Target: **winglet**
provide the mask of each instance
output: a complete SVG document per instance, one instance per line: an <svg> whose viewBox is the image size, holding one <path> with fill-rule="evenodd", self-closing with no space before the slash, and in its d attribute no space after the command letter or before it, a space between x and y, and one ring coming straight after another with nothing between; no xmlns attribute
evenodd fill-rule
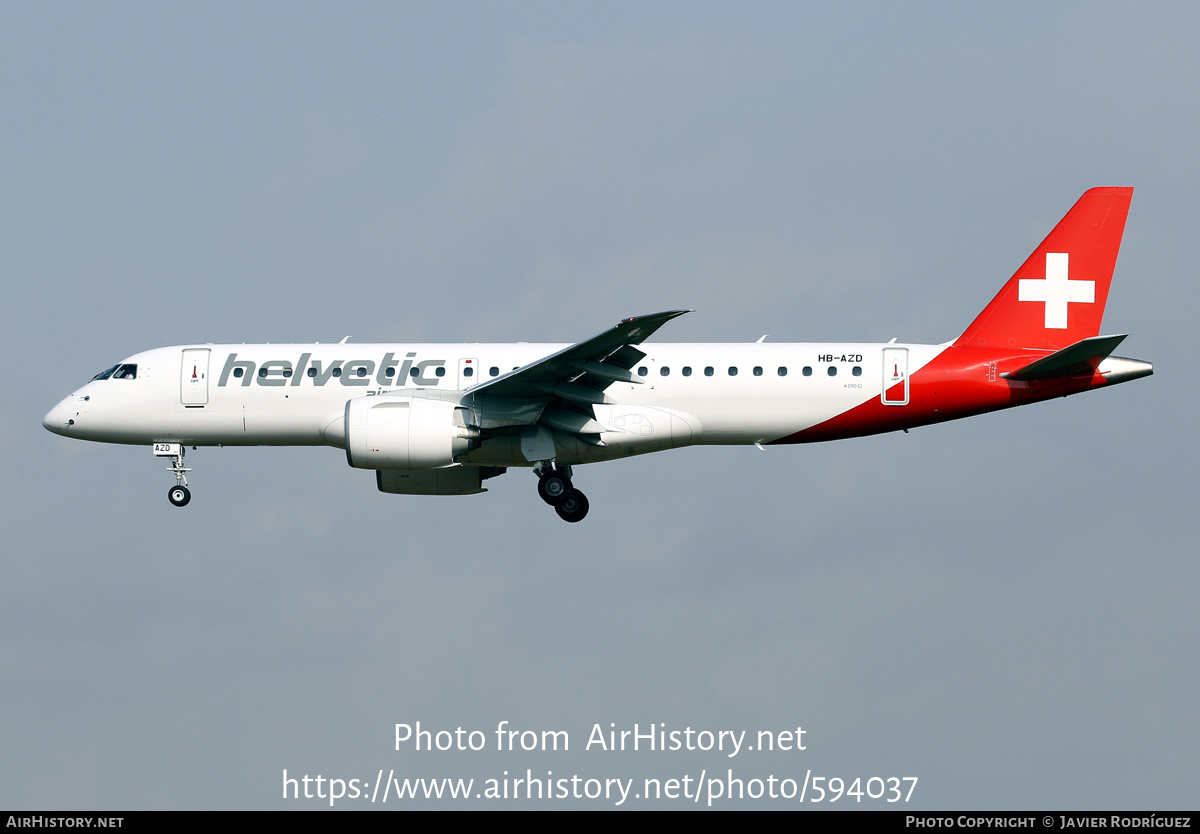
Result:
<svg viewBox="0 0 1200 834"><path fill-rule="evenodd" d="M614 335L618 333L624 337L624 342L628 344L639 344L651 335L664 324L672 319L693 311L689 310L675 310L658 313L632 317L623 320L610 332L602 335Z"/></svg>

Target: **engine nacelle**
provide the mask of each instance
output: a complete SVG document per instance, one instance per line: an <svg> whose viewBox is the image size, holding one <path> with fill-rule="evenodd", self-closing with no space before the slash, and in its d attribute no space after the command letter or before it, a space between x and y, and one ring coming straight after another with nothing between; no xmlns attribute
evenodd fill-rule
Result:
<svg viewBox="0 0 1200 834"><path fill-rule="evenodd" d="M479 444L479 429L467 426L465 419L466 409L451 401L402 396L369 396L351 399L346 403L344 420L347 460L352 467L368 469L432 470L454 465L456 455L466 453Z"/></svg>

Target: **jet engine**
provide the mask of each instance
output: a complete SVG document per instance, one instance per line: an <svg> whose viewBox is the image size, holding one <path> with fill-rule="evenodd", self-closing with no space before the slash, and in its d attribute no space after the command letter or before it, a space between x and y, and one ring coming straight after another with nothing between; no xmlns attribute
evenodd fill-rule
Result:
<svg viewBox="0 0 1200 834"><path fill-rule="evenodd" d="M480 429L468 426L465 417L467 410L456 402L437 399L387 395L353 398L346 403L344 420L347 460L352 467L367 469L429 470L452 466L456 456L476 448L480 442Z"/></svg>

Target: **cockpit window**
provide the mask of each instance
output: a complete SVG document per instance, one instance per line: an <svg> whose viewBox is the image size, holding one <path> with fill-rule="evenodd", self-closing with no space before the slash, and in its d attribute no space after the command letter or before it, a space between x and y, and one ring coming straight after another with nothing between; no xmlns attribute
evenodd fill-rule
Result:
<svg viewBox="0 0 1200 834"><path fill-rule="evenodd" d="M137 364L122 364L111 375L111 379L135 379L137 375Z"/></svg>
<svg viewBox="0 0 1200 834"><path fill-rule="evenodd" d="M121 366L115 365L111 367L93 377L93 380L106 380Z"/></svg>

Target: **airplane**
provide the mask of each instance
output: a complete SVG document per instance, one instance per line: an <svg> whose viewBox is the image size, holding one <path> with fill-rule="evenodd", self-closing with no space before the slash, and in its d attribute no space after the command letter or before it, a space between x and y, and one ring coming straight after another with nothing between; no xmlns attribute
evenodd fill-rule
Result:
<svg viewBox="0 0 1200 834"><path fill-rule="evenodd" d="M1111 355L1126 335L1098 335L1134 188L1103 187L1088 189L957 340L935 345L899 343L746 343L646 344L651 335L686 309L627 318L605 332L576 344L348 344L196 344L153 349L122 359L54 406L42 422L53 433L83 440L151 446L155 456L169 458L176 481L167 498L180 508L191 500L184 463L186 446L326 445L343 449L350 467L374 471L380 492L407 495L463 495L487 492L482 483L514 466L533 469L539 494L568 523L585 518L590 502L572 482L576 466L691 445L789 445L898 431L1101 388L1153 374L1152 363Z"/></svg>

